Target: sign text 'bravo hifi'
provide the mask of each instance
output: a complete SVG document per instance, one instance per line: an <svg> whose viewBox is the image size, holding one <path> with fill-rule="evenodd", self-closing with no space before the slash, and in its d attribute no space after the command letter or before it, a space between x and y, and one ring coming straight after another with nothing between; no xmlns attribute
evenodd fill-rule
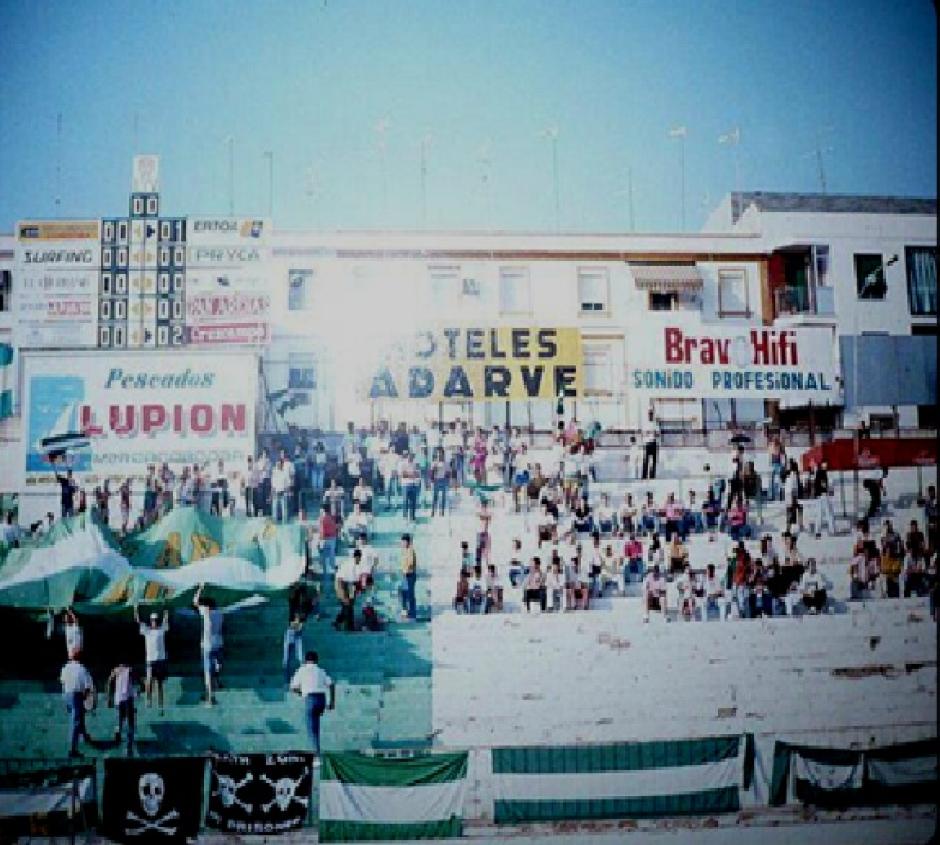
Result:
<svg viewBox="0 0 940 845"><path fill-rule="evenodd" d="M239 465L254 451L257 362L252 353L230 353L223 357L205 352L178 353L126 352L121 354L75 353L67 357L39 352L23 355L24 468L26 484L54 483L53 473L69 468L77 472L121 478L144 476L148 465L210 465L214 469L218 460Z"/></svg>
<svg viewBox="0 0 940 845"><path fill-rule="evenodd" d="M582 350L579 330L574 328L511 328L445 327L417 333L412 344L404 344L389 353L373 374L367 385L367 398L374 400L468 401L550 399L562 395L575 398L582 396Z"/></svg>
<svg viewBox="0 0 940 845"><path fill-rule="evenodd" d="M660 328L645 341L631 346L629 382L631 389L655 395L697 399L732 398L785 399L836 405L841 399L836 379L832 332L825 328L809 328L778 330L761 327L733 328L705 326L694 328L667 326Z"/></svg>

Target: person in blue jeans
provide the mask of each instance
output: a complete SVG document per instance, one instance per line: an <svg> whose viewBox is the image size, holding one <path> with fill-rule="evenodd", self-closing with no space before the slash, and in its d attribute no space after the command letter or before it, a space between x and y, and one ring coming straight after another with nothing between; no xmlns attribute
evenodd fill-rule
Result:
<svg viewBox="0 0 940 845"><path fill-rule="evenodd" d="M69 714L70 734L70 744L69 757L78 757L82 756L78 749L78 739L83 739L91 745L95 745L85 728L85 696L94 692L93 680L87 670L78 660L79 650L74 647L69 653L69 660L61 671L60 678L66 707Z"/></svg>
<svg viewBox="0 0 940 845"><path fill-rule="evenodd" d="M318 653L310 650L306 655L304 664L297 669L290 683L290 689L298 694L304 699L305 709L305 720L310 740L315 754L320 755L320 718L327 708L331 710L335 709L335 684L328 674L318 664ZM330 699L327 705L327 693Z"/></svg>
<svg viewBox="0 0 940 845"><path fill-rule="evenodd" d="M415 589L417 572L416 554L412 544L412 540L410 534L403 534L401 540L402 551L401 556L401 570L403 577L402 593L403 617L413 621L417 618Z"/></svg>
<svg viewBox="0 0 940 845"><path fill-rule="evenodd" d="M430 468L430 479L433 486L431 510L431 517L435 516L439 503L440 509L440 514L444 516L447 505L447 491L449 484L448 470L444 455L443 449L437 449L435 458Z"/></svg>

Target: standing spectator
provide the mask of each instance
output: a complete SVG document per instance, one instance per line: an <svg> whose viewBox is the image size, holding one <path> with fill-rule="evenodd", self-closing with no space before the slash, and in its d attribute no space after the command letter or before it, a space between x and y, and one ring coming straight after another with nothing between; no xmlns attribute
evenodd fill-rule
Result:
<svg viewBox="0 0 940 845"><path fill-rule="evenodd" d="M215 475L211 483L211 495L210 512L220 516L226 513L228 509L228 477L224 465L224 461L220 459L217 463Z"/></svg>
<svg viewBox="0 0 940 845"><path fill-rule="evenodd" d="M160 714L164 715L164 682L168 674L167 669L166 634L169 629L168 618L168 611L164 610L162 624L157 613L151 612L148 625L143 624L140 619L137 605L134 605L134 617L145 643L146 683L147 705L151 708L153 701L153 691L156 686Z"/></svg>
<svg viewBox="0 0 940 845"><path fill-rule="evenodd" d="M311 480L311 486L315 494L321 493L324 488L327 456L324 445L321 441L317 441L313 451L310 470Z"/></svg>
<svg viewBox="0 0 940 845"><path fill-rule="evenodd" d="M220 680L223 645L223 614L213 599L201 596L205 585L200 583L193 600L193 605L203 618L201 646L206 694L206 706L211 706L217 703L213 693L213 688L221 688Z"/></svg>
<svg viewBox="0 0 940 845"><path fill-rule="evenodd" d="M564 606L565 586L565 582L563 574L561 570L561 564L559 556L553 552L551 565L549 570L546 574L545 585L546 598L550 601L550 607L553 612L557 612L562 610Z"/></svg>
<svg viewBox="0 0 940 845"><path fill-rule="evenodd" d="M246 464L243 477L243 490L246 516L253 517L256 512L256 505L258 497L258 490L260 482L260 472L251 455L246 458Z"/></svg>
<svg viewBox="0 0 940 845"><path fill-rule="evenodd" d="M655 418L653 410L649 409L647 417L647 422L643 429L644 453L642 472L643 480L656 478L660 431L658 422Z"/></svg>
<svg viewBox="0 0 940 845"><path fill-rule="evenodd" d="M406 452L402 460L400 472L404 497L403 510L404 518L413 523L416 522L416 511L420 488L420 473L412 455Z"/></svg>
<svg viewBox="0 0 940 845"><path fill-rule="evenodd" d="M771 474L768 494L770 499L775 502L782 496L783 488L781 483L786 457L785 451L779 436L773 436L768 447L770 467Z"/></svg>
<svg viewBox="0 0 940 845"><path fill-rule="evenodd" d="M863 487L869 495L870 499L869 506L866 515L867 519L872 520L877 516L880 510L885 490L885 480L888 471L883 467L879 478L868 478L863 481Z"/></svg>
<svg viewBox="0 0 940 845"><path fill-rule="evenodd" d="M306 659L304 665L298 668L290 684L290 689L304 698L306 722L309 736L316 756L320 754L320 719L325 709L335 709L335 683L318 665L318 654L314 650L306 653ZM326 699L327 691L329 695L329 704Z"/></svg>
<svg viewBox="0 0 940 845"><path fill-rule="evenodd" d="M487 567L484 584L485 588L485 613L496 612L501 612L503 608L503 585L498 575L495 564L490 563Z"/></svg>
<svg viewBox="0 0 940 845"><path fill-rule="evenodd" d="M356 547L353 552L351 557L346 557L337 568L334 583L336 596L340 604L340 609L332 626L337 630L344 629L348 632L355 631L355 602L357 591L358 574L357 570L361 562L362 550Z"/></svg>
<svg viewBox="0 0 940 845"><path fill-rule="evenodd" d="M707 563L704 581L704 603L701 610L702 621L707 621L713 610L717 611L720 619L726 619L728 610L724 587L720 578L716 577L715 563Z"/></svg>
<svg viewBox="0 0 940 845"><path fill-rule="evenodd" d="M447 506L447 492L449 484L449 472L443 448L436 448L434 455L434 459L430 469L430 480L432 487L432 495L431 516L435 517L439 504L440 510L440 515L444 516Z"/></svg>
<svg viewBox="0 0 940 845"><path fill-rule="evenodd" d="M131 496L131 479L126 477L119 487L118 493L122 526L122 534L127 534L130 514Z"/></svg>
<svg viewBox="0 0 940 845"><path fill-rule="evenodd" d="M935 485L929 485L927 489L927 494L924 506L924 519L926 528L928 545L930 549L936 551L940 542L940 510L938 510L938 502L937 493Z"/></svg>
<svg viewBox="0 0 940 845"><path fill-rule="evenodd" d="M256 461L256 465L259 473L259 499L256 503L255 508L255 515L271 515L271 486L272 464L267 449L262 449Z"/></svg>
<svg viewBox="0 0 940 845"><path fill-rule="evenodd" d="M318 523L319 553L323 574L326 578L335 566L336 547L338 532L338 525L331 511L329 504L323 504Z"/></svg>
<svg viewBox="0 0 940 845"><path fill-rule="evenodd" d="M128 661L122 660L112 671L108 679L107 694L109 707L117 707L118 722L114 738L115 744L120 744L123 729L126 724L126 731L127 743L126 748L127 756L132 756L134 752L134 743L136 719L136 698L138 685L131 667Z"/></svg>
<svg viewBox="0 0 940 845"><path fill-rule="evenodd" d="M60 486L60 496L61 518L70 517L74 515L74 502L77 486L74 480L72 469L68 469L64 477L56 471L55 478Z"/></svg>
<svg viewBox="0 0 940 845"><path fill-rule="evenodd" d="M64 626L63 624L66 648L67 655L83 653L83 630L77 615L72 607L67 607L64 612Z"/></svg>
<svg viewBox="0 0 940 845"><path fill-rule="evenodd" d="M799 502L801 491L799 468L796 460L790 460L785 482L785 488L787 523L788 529L798 524L802 530L802 507Z"/></svg>
<svg viewBox="0 0 940 845"><path fill-rule="evenodd" d="M61 670L60 681L66 706L70 719L70 746L68 757L75 758L83 756L78 749L78 739L83 739L90 745L95 745L85 727L85 705L86 697L94 695L94 685L91 677L87 670L78 660L78 650L70 652L68 661Z"/></svg>
<svg viewBox="0 0 940 845"><path fill-rule="evenodd" d="M158 484L155 472L155 466L151 464L147 469L147 475L145 479L143 509L144 523L148 525L152 523L156 515L157 507L157 500Z"/></svg>
<svg viewBox="0 0 940 845"><path fill-rule="evenodd" d="M904 554L904 547L900 536L893 526L890 520L886 520L882 531L880 569L882 580L882 595L892 598L900 597L900 578L902 570ZM913 526L916 530L916 521Z"/></svg>
<svg viewBox="0 0 940 845"><path fill-rule="evenodd" d="M415 592L417 575L417 560L415 551L412 545L411 535L406 533L401 536L401 570L403 578L402 600L403 604L402 617L410 621L415 621L417 617L416 598Z"/></svg>
<svg viewBox="0 0 940 845"><path fill-rule="evenodd" d="M284 522L289 518L288 509L288 499L291 488L290 470L282 451L276 465L272 468L270 481L273 500L273 513L275 522Z"/></svg>
<svg viewBox="0 0 940 845"><path fill-rule="evenodd" d="M623 573L624 593L626 590L626 584L640 580L643 573L643 547L641 542L637 538L634 532L631 532L624 546L624 562Z"/></svg>

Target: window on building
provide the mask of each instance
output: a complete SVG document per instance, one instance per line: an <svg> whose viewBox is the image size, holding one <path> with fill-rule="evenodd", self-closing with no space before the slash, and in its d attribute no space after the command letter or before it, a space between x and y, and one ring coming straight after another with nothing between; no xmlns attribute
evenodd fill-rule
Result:
<svg viewBox="0 0 940 845"><path fill-rule="evenodd" d="M599 312L607 311L609 306L609 280L607 268L578 268L578 286L579 308L582 313Z"/></svg>
<svg viewBox="0 0 940 845"><path fill-rule="evenodd" d="M665 292L649 291L649 311L669 311L678 310L678 294L675 292Z"/></svg>
<svg viewBox="0 0 940 845"><path fill-rule="evenodd" d="M289 270L288 311L305 311L311 306L313 275L313 270Z"/></svg>
<svg viewBox="0 0 940 845"><path fill-rule="evenodd" d="M730 269L728 270L719 270L718 277L719 316L749 316L747 277L745 269Z"/></svg>
<svg viewBox="0 0 940 845"><path fill-rule="evenodd" d="M887 290L883 256L879 254L855 254L854 259L858 298L864 300L877 300L885 298Z"/></svg>
<svg viewBox="0 0 940 845"><path fill-rule="evenodd" d="M0 270L0 312L5 312L11 310L12 284L12 271L8 270Z"/></svg>
<svg viewBox="0 0 940 845"><path fill-rule="evenodd" d="M500 312L505 313L531 313L531 290L529 272L528 268L522 267L504 267L500 269L499 282L499 290Z"/></svg>
<svg viewBox="0 0 940 845"><path fill-rule="evenodd" d="M600 396L611 396L614 389L614 379L610 346L590 345L585 345L583 353L584 379L584 388L586 395Z"/></svg>
<svg viewBox="0 0 940 845"><path fill-rule="evenodd" d="M937 314L937 290L936 249L929 247L905 247L905 260L907 272L908 295L911 314L915 316L931 316Z"/></svg>
<svg viewBox="0 0 940 845"><path fill-rule="evenodd" d="M290 353L289 360L288 387L293 390L309 390L316 389L316 363L313 355L306 353Z"/></svg>
<svg viewBox="0 0 940 845"><path fill-rule="evenodd" d="M461 293L460 267L456 266L437 265L428 267L428 279L430 298L433 308L452 308L457 306Z"/></svg>

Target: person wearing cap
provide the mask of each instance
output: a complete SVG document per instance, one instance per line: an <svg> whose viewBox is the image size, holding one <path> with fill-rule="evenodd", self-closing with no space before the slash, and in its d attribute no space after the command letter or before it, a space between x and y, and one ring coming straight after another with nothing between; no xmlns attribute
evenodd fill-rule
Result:
<svg viewBox="0 0 940 845"><path fill-rule="evenodd" d="M145 684L148 708L153 705L153 688L157 688L157 697L161 715L164 715L164 682L167 676L167 660L165 638L169 627L168 620L168 611L164 610L161 624L159 614L152 611L149 617L149 624L143 624L140 619L138 605L134 605L134 617L145 643L146 677Z"/></svg>
<svg viewBox="0 0 940 845"><path fill-rule="evenodd" d="M70 652L68 661L61 670L60 681L70 722L70 747L68 757L73 758L82 756L78 749L78 739L83 739L90 745L94 745L94 741L90 738L85 725L85 697L94 693L94 683L88 671L78 660L79 652L76 648Z"/></svg>

